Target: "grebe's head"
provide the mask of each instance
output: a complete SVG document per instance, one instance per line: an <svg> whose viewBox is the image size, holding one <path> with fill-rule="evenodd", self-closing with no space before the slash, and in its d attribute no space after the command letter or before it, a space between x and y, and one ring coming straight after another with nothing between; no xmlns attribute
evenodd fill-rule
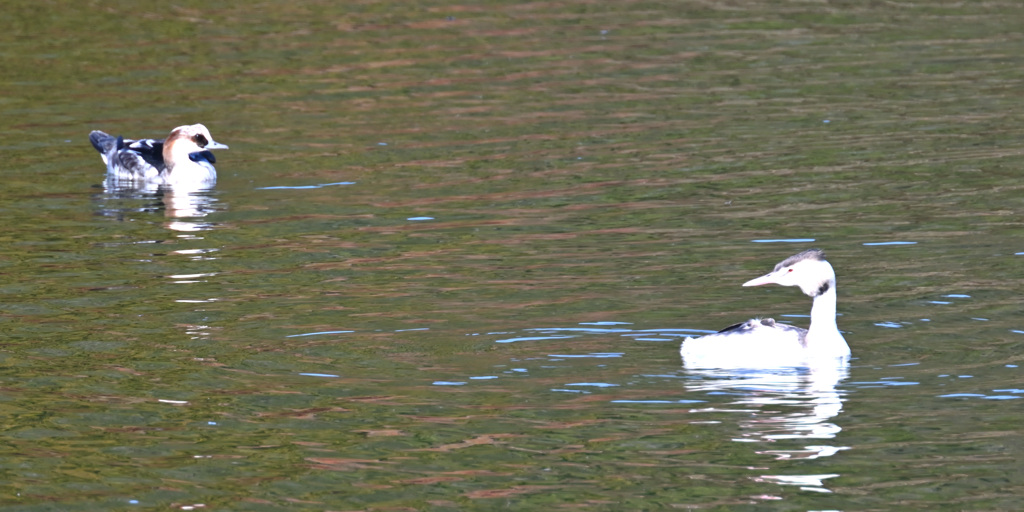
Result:
<svg viewBox="0 0 1024 512"><path fill-rule="evenodd" d="M835 284L835 274L833 268L825 259L823 250L817 249L810 249L792 256L777 264L772 272L744 283L743 286L758 286L768 284L776 284L784 286L798 286L807 296L816 297L834 288Z"/></svg>

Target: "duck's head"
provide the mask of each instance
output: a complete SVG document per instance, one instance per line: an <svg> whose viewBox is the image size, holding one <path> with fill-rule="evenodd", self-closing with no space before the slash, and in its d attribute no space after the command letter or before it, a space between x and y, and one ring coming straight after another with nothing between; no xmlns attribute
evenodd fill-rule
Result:
<svg viewBox="0 0 1024 512"><path fill-rule="evenodd" d="M798 286L807 296L816 297L835 287L835 276L834 269L825 259L823 250L817 249L810 249L792 256L777 264L772 272L744 283L743 286L758 286L768 284L776 284L784 286Z"/></svg>
<svg viewBox="0 0 1024 512"><path fill-rule="evenodd" d="M164 142L163 153L165 162L170 168L175 162L188 160L190 154L213 149L228 149L228 146L214 141L208 129L202 124L180 126L173 129L168 137Z"/></svg>

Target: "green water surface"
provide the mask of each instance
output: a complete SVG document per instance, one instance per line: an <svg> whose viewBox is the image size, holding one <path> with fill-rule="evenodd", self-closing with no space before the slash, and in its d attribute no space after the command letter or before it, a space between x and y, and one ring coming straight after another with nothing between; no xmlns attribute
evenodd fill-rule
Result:
<svg viewBox="0 0 1024 512"><path fill-rule="evenodd" d="M1024 487L1020 438L1022 223L1024 5L1008 2L342 2L13 2L0 17L0 132L5 184L0 190L0 505L5 510L1015 510ZM822 389L703 385L711 379L682 369L677 349L682 336L764 314L802 325L810 302L795 289L739 287L787 256L810 246L825 248L838 274L840 324L855 353L849 375ZM231 149L218 152L219 183L212 192L147 194L102 189L104 166L86 138L93 128L128 137L165 137L171 127L200 122ZM801 420L823 431L798 435Z"/></svg>

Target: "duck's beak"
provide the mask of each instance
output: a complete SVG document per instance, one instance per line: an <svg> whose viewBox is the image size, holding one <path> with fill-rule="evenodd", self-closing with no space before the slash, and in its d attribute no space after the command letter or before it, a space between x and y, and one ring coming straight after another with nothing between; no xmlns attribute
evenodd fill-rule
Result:
<svg viewBox="0 0 1024 512"><path fill-rule="evenodd" d="M203 149L207 150L214 149L229 149L229 146L211 140Z"/></svg>
<svg viewBox="0 0 1024 512"><path fill-rule="evenodd" d="M776 279L775 272L773 272L763 276L753 279L744 283L742 286L746 287L755 286L759 286L769 284L779 284Z"/></svg>

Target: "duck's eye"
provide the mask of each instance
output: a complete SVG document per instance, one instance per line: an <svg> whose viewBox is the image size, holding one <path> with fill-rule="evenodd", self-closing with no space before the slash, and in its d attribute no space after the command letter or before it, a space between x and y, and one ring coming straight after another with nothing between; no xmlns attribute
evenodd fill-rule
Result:
<svg viewBox="0 0 1024 512"><path fill-rule="evenodd" d="M209 143L207 138L202 134L196 134L193 139L196 144L201 148L205 147Z"/></svg>
<svg viewBox="0 0 1024 512"><path fill-rule="evenodd" d="M789 268L788 271L789 272L793 272L793 268Z"/></svg>

